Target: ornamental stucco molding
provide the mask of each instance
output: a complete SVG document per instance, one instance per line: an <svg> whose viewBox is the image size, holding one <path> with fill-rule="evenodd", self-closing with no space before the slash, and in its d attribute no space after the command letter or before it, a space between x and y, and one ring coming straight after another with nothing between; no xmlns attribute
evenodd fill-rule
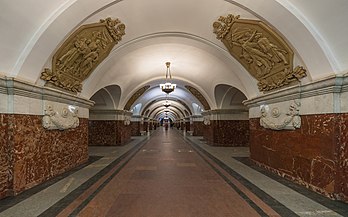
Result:
<svg viewBox="0 0 348 217"><path fill-rule="evenodd" d="M301 127L301 118L299 114L299 110L301 105L299 101L295 100L294 102L290 104L288 111L284 114L282 114L278 107L275 107L271 109L267 106L262 106L261 109L260 125L265 128L267 129L278 130L293 130L297 129Z"/></svg>
<svg viewBox="0 0 348 217"><path fill-rule="evenodd" d="M75 128L79 126L79 118L77 117L78 111L77 109L71 111L67 108L63 108L61 112L55 111L51 105L47 105L44 114L42 121L42 124L45 129L50 130L57 130L55 129L61 130L65 130Z"/></svg>

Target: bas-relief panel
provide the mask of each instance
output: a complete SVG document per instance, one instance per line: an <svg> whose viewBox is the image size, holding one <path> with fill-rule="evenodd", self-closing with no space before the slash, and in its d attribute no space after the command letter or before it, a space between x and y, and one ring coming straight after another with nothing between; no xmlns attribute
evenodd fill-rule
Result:
<svg viewBox="0 0 348 217"><path fill-rule="evenodd" d="M259 124L259 119L250 119L250 136L251 158L262 165L280 175L291 179L297 182L336 199L339 192L346 192L341 194L347 195L347 184L341 180L347 180L347 163L347 156L346 145L347 138L345 134L338 131L336 126L344 127L344 124L338 124L338 117L341 115L329 114L324 115L306 115L302 116L302 128L292 131L274 131L262 128ZM340 150L341 159L337 162L337 152ZM337 141L338 136L341 141Z"/></svg>
<svg viewBox="0 0 348 217"><path fill-rule="evenodd" d="M47 131L42 127L41 116L31 115L14 115L13 122L13 130L14 136L13 141L14 155L13 159L14 165L14 182L13 187L15 194L34 186L83 163L88 160L88 119L80 119L80 126L74 129L62 131L57 130L51 131Z"/></svg>

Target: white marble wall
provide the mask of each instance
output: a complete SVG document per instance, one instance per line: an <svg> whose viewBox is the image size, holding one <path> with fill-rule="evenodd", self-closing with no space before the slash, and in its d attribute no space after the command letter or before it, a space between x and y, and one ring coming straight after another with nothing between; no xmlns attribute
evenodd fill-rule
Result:
<svg viewBox="0 0 348 217"><path fill-rule="evenodd" d="M280 112L287 112L291 103L295 100L299 101L301 104L299 111L301 115L324 114L341 113L348 113L348 80L347 76L330 78L308 84L301 87L297 86L288 88L280 91L260 96L250 100L247 100L243 103L249 107L249 118L259 118L261 115L261 109L264 105L268 109L278 108Z"/></svg>
<svg viewBox="0 0 348 217"><path fill-rule="evenodd" d="M205 118L209 118L209 120L248 120L249 118L248 111L239 110L231 109L228 109L224 110L215 110L204 112L202 114Z"/></svg>
<svg viewBox="0 0 348 217"><path fill-rule="evenodd" d="M93 105L93 102L89 100L81 98L71 94L49 88L43 87L39 87L32 84L26 83L12 79L6 78L0 78L0 113L9 114L39 115L44 115L45 108L49 105L53 107L53 110L60 111L64 108L78 109L78 118L89 118L89 107Z"/></svg>
<svg viewBox="0 0 348 217"><path fill-rule="evenodd" d="M90 116L89 114L90 120L119 120L124 121L127 119L131 120L131 117L132 113L127 111L121 110L90 110Z"/></svg>

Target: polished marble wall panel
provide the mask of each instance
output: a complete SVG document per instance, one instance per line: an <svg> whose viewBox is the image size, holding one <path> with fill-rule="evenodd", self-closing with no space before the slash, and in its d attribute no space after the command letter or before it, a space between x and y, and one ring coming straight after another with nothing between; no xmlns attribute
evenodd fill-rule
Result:
<svg viewBox="0 0 348 217"><path fill-rule="evenodd" d="M205 125L204 126L203 121L193 121L192 127L193 135L194 136L203 136L204 129Z"/></svg>
<svg viewBox="0 0 348 217"><path fill-rule="evenodd" d="M348 202L348 115L347 113L345 114L341 114L340 117L339 124L337 125L339 129L338 150L338 164L337 179L336 192L340 192L339 193L338 197L340 197L339 199L343 200L347 202Z"/></svg>
<svg viewBox="0 0 348 217"><path fill-rule="evenodd" d="M185 127L186 131L190 131L190 122L185 122Z"/></svg>
<svg viewBox="0 0 348 217"><path fill-rule="evenodd" d="M13 115L12 123L13 139L13 186L14 195L24 190L32 187L60 174L85 162L88 160L88 120L86 119L80 118L80 125L76 128L62 131L58 130L47 130L42 127L42 116L36 115Z"/></svg>
<svg viewBox="0 0 348 217"><path fill-rule="evenodd" d="M301 129L276 131L264 128L260 126L258 118L250 119L250 150L252 159L261 165L283 176L293 180L314 190L333 198L343 197L347 196L347 145L347 115L337 114L320 114L316 115L302 115L302 123Z"/></svg>
<svg viewBox="0 0 348 217"><path fill-rule="evenodd" d="M12 116L13 115L0 114L0 198L2 198L9 195L12 188L11 184L12 182L12 167L11 163L12 153L10 146L11 144L8 142L10 141L12 136L10 131L9 133L9 120Z"/></svg>
<svg viewBox="0 0 348 217"><path fill-rule="evenodd" d="M141 135L140 130L141 132L141 126L140 122L131 122L131 136L139 136Z"/></svg>
<svg viewBox="0 0 348 217"><path fill-rule="evenodd" d="M205 140L207 140L208 144L215 146L225 146L232 147L245 146L249 146L249 120L211 120L209 125L204 127L204 131L203 136Z"/></svg>
<svg viewBox="0 0 348 217"><path fill-rule="evenodd" d="M143 125L143 131L144 131L148 132L149 130L149 123L148 122L144 122Z"/></svg>
<svg viewBox="0 0 348 217"><path fill-rule="evenodd" d="M89 145L106 146L115 146L122 145L131 140L132 126L130 125L126 126L125 124L124 126L124 121L118 120L90 120L89 123L88 138L89 136Z"/></svg>

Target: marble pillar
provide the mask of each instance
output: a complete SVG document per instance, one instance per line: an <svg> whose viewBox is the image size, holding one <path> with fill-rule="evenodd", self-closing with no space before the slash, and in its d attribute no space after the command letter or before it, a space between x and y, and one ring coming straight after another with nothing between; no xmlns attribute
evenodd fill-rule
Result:
<svg viewBox="0 0 348 217"><path fill-rule="evenodd" d="M88 159L88 108L93 105L93 102L76 96L71 94L39 86L10 78L0 78L0 198L18 194L26 190L69 170L87 161ZM10 88L12 91L5 91Z"/></svg>
<svg viewBox="0 0 348 217"><path fill-rule="evenodd" d="M213 110L202 113L204 126L203 133L203 137L209 145L216 146L238 147L239 146L249 146L249 126L248 113L246 110L226 109L221 110Z"/></svg>
<svg viewBox="0 0 348 217"><path fill-rule="evenodd" d="M286 90L274 93L244 102L250 107L249 111L250 121L250 147L251 159L259 165L277 174L325 195L331 198L348 202L348 130L348 85L348 81L347 77L331 78L310 84L304 85L299 94L299 87L290 88ZM337 90L341 90L338 94Z"/></svg>
<svg viewBox="0 0 348 217"><path fill-rule="evenodd" d="M89 126L89 145L94 146L118 146L123 145L130 141L131 137L132 130L131 119L131 113L126 111L120 110L95 110L91 109L90 115Z"/></svg>

